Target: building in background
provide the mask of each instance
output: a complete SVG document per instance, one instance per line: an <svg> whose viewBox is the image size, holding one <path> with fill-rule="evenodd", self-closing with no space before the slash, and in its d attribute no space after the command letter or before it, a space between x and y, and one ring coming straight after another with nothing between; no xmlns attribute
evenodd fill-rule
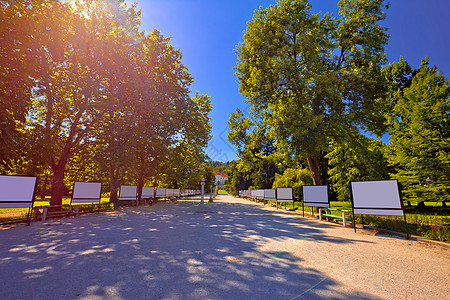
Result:
<svg viewBox="0 0 450 300"><path fill-rule="evenodd" d="M214 172L215 178L215 185L219 187L219 189L221 189L227 180L228 178L227 174L223 173L216 172L215 174Z"/></svg>

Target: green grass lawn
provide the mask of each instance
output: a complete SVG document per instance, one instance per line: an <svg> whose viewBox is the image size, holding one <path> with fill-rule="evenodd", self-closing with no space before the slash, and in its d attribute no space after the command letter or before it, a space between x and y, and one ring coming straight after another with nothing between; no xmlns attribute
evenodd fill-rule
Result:
<svg viewBox="0 0 450 300"><path fill-rule="evenodd" d="M25 215L28 211L28 208L0 208L0 214L2 213L15 212L23 212ZM50 197L46 197L46 198L42 200L39 198L36 199L34 203L33 207L40 206L46 206L50 205ZM80 205L80 211L91 209L92 205L92 203L88 202L86 203L77 203L77 205ZM108 206L109 206L109 197L102 197L101 200L101 207L104 208ZM71 198L69 197L63 197L62 205L63 204L70 204ZM94 208L98 208L98 204L94 204ZM2 221L2 217L0 215L0 221Z"/></svg>
<svg viewBox="0 0 450 300"><path fill-rule="evenodd" d="M411 202L411 207L405 206L405 213L408 224L408 232L413 235L421 236L432 239L441 241L450 242L450 220L449 209L442 208L442 202L426 202L427 207L431 207L435 211L425 212L418 212L413 209L419 201L415 202ZM369 216L365 215L363 219L365 225L401 232L405 232L403 217L387 216ZM352 209L351 202L332 201L330 206L333 208L342 209ZM281 207L288 209L293 209L298 211L302 211L302 203L298 201L291 203L282 203ZM356 222L360 224L362 221L361 216L355 216ZM275 206L275 201L266 201L268 205ZM338 216L342 215L339 212L333 211L330 213ZM305 212L311 212L311 207L305 207Z"/></svg>

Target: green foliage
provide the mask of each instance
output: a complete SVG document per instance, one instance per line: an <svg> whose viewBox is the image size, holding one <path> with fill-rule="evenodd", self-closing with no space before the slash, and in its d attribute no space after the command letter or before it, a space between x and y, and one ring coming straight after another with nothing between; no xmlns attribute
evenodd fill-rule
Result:
<svg viewBox="0 0 450 300"><path fill-rule="evenodd" d="M295 188L300 187L304 185L312 185L312 181L311 176L308 169L301 169L287 168L282 175L276 174L274 182L272 188L285 187L291 187Z"/></svg>
<svg viewBox="0 0 450 300"><path fill-rule="evenodd" d="M450 90L449 81L435 68L428 67L428 59L424 59L418 70L413 73L412 80L394 95L391 114L389 115L390 127L390 144L387 151L389 162L396 170L392 177L399 179L404 185L404 193L407 198L419 197L423 200L450 201L450 128L449 124L450 110ZM397 67L401 63L394 63L391 67ZM404 72L408 74L413 72Z"/></svg>
<svg viewBox="0 0 450 300"><path fill-rule="evenodd" d="M17 3L13 5L7 1L1 1L0 6L0 127L0 172L5 173L10 173L28 174L29 168L17 170L17 166L28 161L22 158L27 145L23 141L29 133L24 133L23 129L28 109L31 104L33 78L37 75L38 71L35 67L38 63L32 53L38 50L39 46L36 42L39 38L38 29L43 20L39 16L45 9L45 5L40 6L40 1L27 1L27 5Z"/></svg>
<svg viewBox="0 0 450 300"><path fill-rule="evenodd" d="M248 189L252 184L249 174L242 168L242 164L237 161L232 161L227 171L228 179L227 183L224 185L224 189L232 195L237 196L240 189L241 190Z"/></svg>
<svg viewBox="0 0 450 300"><path fill-rule="evenodd" d="M269 137L275 139L275 143L279 149L288 149L295 155L307 156L311 173L316 184L320 184L319 167L317 152L326 150L328 137L333 137L336 132L348 128L354 130L358 127L378 133L384 132L383 104L381 100L385 91L385 82L379 67L386 61L383 47L387 41L386 30L378 24L384 17L382 0L349 1L339 1L341 19L326 15L311 15L309 2L298 0L282 0L264 10L256 11L244 34L244 41L235 49L239 60L236 74L240 83L240 92L251 106L251 116L238 124L230 123L237 132L230 137L230 142L249 143L239 134L248 128L247 123L257 124L261 127L265 127ZM233 114L232 118L241 117Z"/></svg>
<svg viewBox="0 0 450 300"><path fill-rule="evenodd" d="M170 45L170 38L166 38L157 30L147 34L140 29L140 12L136 10L136 3L128 7L123 0L107 1L76 1L72 4L66 1L30 1L20 0L11 5L7 2L1 2L0 57L1 61L0 116L0 170L38 175L51 172L53 177L52 192L52 204L61 204L64 184L79 178L98 180L109 183L113 202L119 185L126 182L141 185L150 180L157 182L162 178L169 180L203 159L203 150L210 138L211 127L208 115L212 107L209 96L198 93L191 97L189 88L193 80L186 66L181 63L181 52ZM19 144L23 146L21 153L15 150Z"/></svg>
<svg viewBox="0 0 450 300"><path fill-rule="evenodd" d="M294 197L297 199L301 199L302 186L307 185L312 185L313 183L311 175L309 170L305 168L287 168L282 175L278 174L275 175L275 179L272 188L275 189L281 187L292 187L293 189Z"/></svg>
<svg viewBox="0 0 450 300"><path fill-rule="evenodd" d="M340 142L334 140L330 141L329 146L330 150L326 156L329 161L329 168L328 172L332 185L337 193L337 199L341 201L350 201L349 183L352 181L378 180L389 179L389 171L387 161L383 154L383 150L385 146L383 143L372 138L368 138L361 134L355 133L350 138Z"/></svg>
<svg viewBox="0 0 450 300"><path fill-rule="evenodd" d="M251 186L262 189L267 188L271 188L275 175L279 171L278 160L275 154L274 139L269 136L267 125L253 123L249 118L245 117L241 110L237 108L237 111L230 116L228 123L229 130L228 135L228 140L237 148L237 155L241 160L231 170L231 176L229 179L230 187L230 193L237 195L239 190L243 189L247 189Z"/></svg>
<svg viewBox="0 0 450 300"><path fill-rule="evenodd" d="M178 131L177 135L173 136L173 145L170 149L169 158L165 160L170 180L165 181L175 187L180 187L185 186L186 182L195 172L192 172L192 167L200 165L200 171L210 182L212 177L212 163L206 159L203 151L211 137L211 125L208 115L212 108L209 96L196 93L195 97L187 99L187 108L178 113L176 117L181 126ZM194 187L192 180L188 185ZM197 181L196 187L200 186L200 181Z"/></svg>

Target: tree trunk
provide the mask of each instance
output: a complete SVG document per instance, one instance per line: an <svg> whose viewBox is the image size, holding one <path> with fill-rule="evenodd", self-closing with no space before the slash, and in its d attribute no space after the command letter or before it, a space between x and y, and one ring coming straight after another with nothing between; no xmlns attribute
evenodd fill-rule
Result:
<svg viewBox="0 0 450 300"><path fill-rule="evenodd" d="M117 192L119 187L116 183L111 180L110 185L110 203L113 203L115 209L118 208L118 199Z"/></svg>
<svg viewBox="0 0 450 300"><path fill-rule="evenodd" d="M110 177L109 186L109 202L113 204L114 204L114 208L117 208L119 205L119 200L117 197L117 190L119 189L119 185L114 175L114 171L112 167L111 166L110 173L109 179Z"/></svg>
<svg viewBox="0 0 450 300"><path fill-rule="evenodd" d="M45 175L45 179L43 180L40 192L41 196L40 195L41 201L45 201L45 198L47 190L48 174L46 171Z"/></svg>
<svg viewBox="0 0 450 300"><path fill-rule="evenodd" d="M314 186L321 185L321 181L319 168L319 164L318 155L316 151L313 156L308 156L307 159L308 164L311 174L313 181Z"/></svg>
<svg viewBox="0 0 450 300"><path fill-rule="evenodd" d="M65 169L67 161L62 159L61 159L58 164L52 166L53 174L52 186L51 191L51 196L50 205L62 205L62 201L63 195L65 188L64 181L65 173Z"/></svg>
<svg viewBox="0 0 450 300"><path fill-rule="evenodd" d="M120 183L116 178L114 170L114 168L111 164L110 169L110 203L113 203L115 209L118 208L118 198L117 193L119 186L120 188Z"/></svg>
<svg viewBox="0 0 450 300"><path fill-rule="evenodd" d="M144 185L144 176L142 172L139 172L138 179L137 191L138 195L138 200L141 199L142 193L142 188Z"/></svg>
<svg viewBox="0 0 450 300"><path fill-rule="evenodd" d="M308 165L310 170L314 185L317 186L321 185L321 181L319 168L319 164L318 155L316 151L313 156L309 156L307 157ZM318 207L314 207L314 212L317 213L318 213Z"/></svg>

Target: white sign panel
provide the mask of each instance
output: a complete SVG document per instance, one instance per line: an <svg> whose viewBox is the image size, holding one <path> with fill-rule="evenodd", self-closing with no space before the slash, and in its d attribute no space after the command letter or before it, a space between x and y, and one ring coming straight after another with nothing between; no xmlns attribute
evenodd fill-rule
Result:
<svg viewBox="0 0 450 300"><path fill-rule="evenodd" d="M329 203L328 194L328 187L326 186L303 186L303 206L325 207L330 207Z"/></svg>
<svg viewBox="0 0 450 300"><path fill-rule="evenodd" d="M156 197L166 197L166 188L157 188L156 191Z"/></svg>
<svg viewBox="0 0 450 300"><path fill-rule="evenodd" d="M384 181L375 181L351 182L352 198L354 210L354 214L383 215L400 216L404 216L397 180L386 180Z"/></svg>
<svg viewBox="0 0 450 300"><path fill-rule="evenodd" d="M264 199L264 190L260 189L261 190L256 190L256 198L259 199Z"/></svg>
<svg viewBox="0 0 450 300"><path fill-rule="evenodd" d="M73 193L71 201L71 203L93 203L95 202L100 203L101 195L101 188L102 184L101 183L93 182L75 182L74 185Z"/></svg>
<svg viewBox="0 0 450 300"><path fill-rule="evenodd" d="M137 186L122 186L120 187L119 200L136 200L137 194Z"/></svg>
<svg viewBox="0 0 450 300"><path fill-rule="evenodd" d="M154 196L154 192L155 188L153 187L142 187L142 189L141 198L145 199L149 198L153 198Z"/></svg>
<svg viewBox="0 0 450 300"><path fill-rule="evenodd" d="M293 197L292 188L277 188L277 202L293 202Z"/></svg>
<svg viewBox="0 0 450 300"><path fill-rule="evenodd" d="M276 190L274 189L265 189L264 192L264 200L276 200Z"/></svg>
<svg viewBox="0 0 450 300"><path fill-rule="evenodd" d="M33 203L33 199L36 182L36 177L14 176L10 176L0 175L0 208L28 208L32 207Z"/></svg>

